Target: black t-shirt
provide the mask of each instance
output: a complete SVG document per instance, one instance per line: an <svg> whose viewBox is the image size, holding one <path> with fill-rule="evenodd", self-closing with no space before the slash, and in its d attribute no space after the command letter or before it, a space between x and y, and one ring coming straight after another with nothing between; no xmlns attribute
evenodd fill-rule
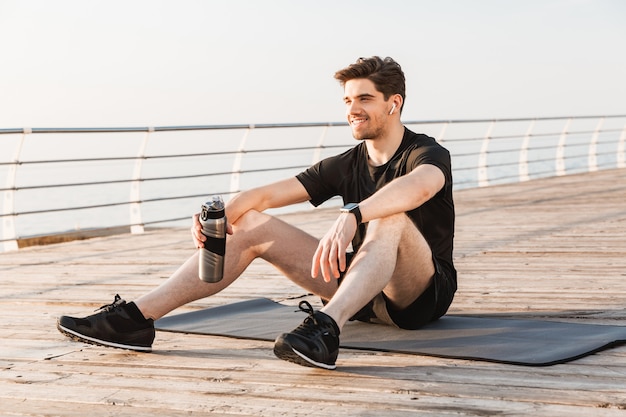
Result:
<svg viewBox="0 0 626 417"><path fill-rule="evenodd" d="M311 204L317 206L335 196L341 196L344 203L359 202L367 198L392 180L410 172L418 166L424 164L430 164L440 168L445 177L445 185L434 197L417 208L406 213L424 236L440 265L446 269L450 277L456 278L456 272L453 265L453 245L455 216L452 192L453 184L449 152L432 138L422 134L417 134L405 128L402 142L392 158L384 165L372 168L368 162L367 149L364 142L341 154L324 159L296 176L308 192ZM352 242L355 252L361 246L368 225L361 225Z"/></svg>

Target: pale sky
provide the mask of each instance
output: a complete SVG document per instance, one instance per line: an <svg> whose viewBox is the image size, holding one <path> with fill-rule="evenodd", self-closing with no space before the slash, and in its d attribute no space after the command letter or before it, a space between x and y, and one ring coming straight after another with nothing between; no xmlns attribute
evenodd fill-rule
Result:
<svg viewBox="0 0 626 417"><path fill-rule="evenodd" d="M401 64L407 77L407 98L403 120L417 120L626 114L626 0L375 0L268 1L256 0L53 0L0 0L0 128L43 127L92 127L159 126L246 123L283 123L344 121L342 90L332 75L361 56L391 56Z"/></svg>

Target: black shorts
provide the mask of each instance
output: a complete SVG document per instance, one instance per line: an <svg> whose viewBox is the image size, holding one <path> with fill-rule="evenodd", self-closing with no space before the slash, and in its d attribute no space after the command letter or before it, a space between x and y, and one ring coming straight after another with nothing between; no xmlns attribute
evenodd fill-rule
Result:
<svg viewBox="0 0 626 417"><path fill-rule="evenodd" d="M423 293L412 303L404 309L394 309L387 297L382 291L356 314L350 319L366 322L390 324L403 329L415 330L430 322L435 321L446 313L453 300L457 287L456 278L446 271L433 256L435 271L431 283ZM354 254L348 252L347 257L348 267ZM339 279L339 284L343 278L343 273Z"/></svg>

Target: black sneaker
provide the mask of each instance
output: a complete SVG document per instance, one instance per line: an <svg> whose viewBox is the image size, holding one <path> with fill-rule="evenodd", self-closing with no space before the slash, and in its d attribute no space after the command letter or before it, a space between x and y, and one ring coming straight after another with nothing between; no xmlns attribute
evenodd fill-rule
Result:
<svg viewBox="0 0 626 417"><path fill-rule="evenodd" d="M75 340L93 344L140 351L150 352L155 333L153 319L145 319L134 302L127 303L116 294L114 303L100 307L99 312L84 318L78 318L62 316L58 319L57 327L60 332Z"/></svg>
<svg viewBox="0 0 626 417"><path fill-rule="evenodd" d="M301 301L299 305L300 310L306 312L310 315L295 329L291 332L280 335L275 342L274 353L278 358L305 366L318 367L331 370L336 368L335 362L338 356L340 332L336 323L331 317L322 312L315 312L311 305L305 301Z"/></svg>

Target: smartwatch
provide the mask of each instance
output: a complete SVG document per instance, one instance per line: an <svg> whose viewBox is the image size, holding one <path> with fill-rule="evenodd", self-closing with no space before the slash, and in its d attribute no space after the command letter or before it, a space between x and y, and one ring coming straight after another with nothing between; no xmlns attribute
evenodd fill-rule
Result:
<svg viewBox="0 0 626 417"><path fill-rule="evenodd" d="M353 213L356 219L357 225L361 224L362 220L362 217L358 203L349 203L345 205L340 209L341 214L342 213Z"/></svg>

